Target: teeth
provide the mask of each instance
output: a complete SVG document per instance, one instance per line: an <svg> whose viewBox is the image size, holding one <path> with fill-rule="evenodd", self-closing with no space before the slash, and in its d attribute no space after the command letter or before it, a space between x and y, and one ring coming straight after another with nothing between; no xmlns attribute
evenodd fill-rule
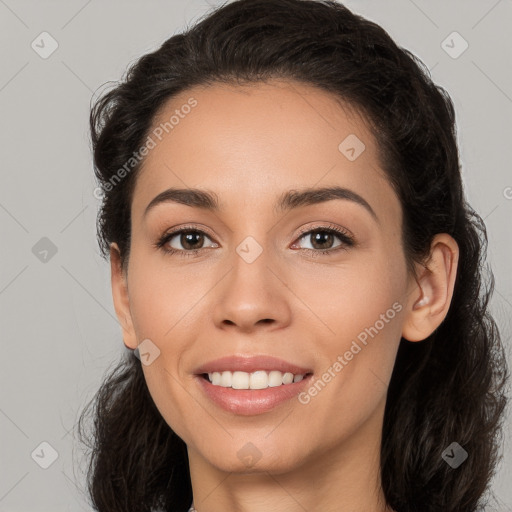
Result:
<svg viewBox="0 0 512 512"><path fill-rule="evenodd" d="M289 372L283 373L279 371L258 371L251 373L240 371L230 372L232 371L224 371L222 372L216 372L208 373L209 381L214 385L225 387L230 387L234 389L265 389L268 387L275 387L301 381L306 374L299 374L295 375Z"/></svg>

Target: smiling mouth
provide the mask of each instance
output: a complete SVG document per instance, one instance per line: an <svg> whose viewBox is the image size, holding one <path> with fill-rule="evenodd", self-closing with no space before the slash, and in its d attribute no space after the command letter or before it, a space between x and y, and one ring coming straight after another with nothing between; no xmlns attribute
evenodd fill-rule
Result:
<svg viewBox="0 0 512 512"><path fill-rule="evenodd" d="M275 370L269 371L260 370L255 372L229 371L202 373L200 376L214 386L243 390L260 390L275 387L287 386L294 383L301 381L311 373L298 374L294 374L290 372L283 372Z"/></svg>

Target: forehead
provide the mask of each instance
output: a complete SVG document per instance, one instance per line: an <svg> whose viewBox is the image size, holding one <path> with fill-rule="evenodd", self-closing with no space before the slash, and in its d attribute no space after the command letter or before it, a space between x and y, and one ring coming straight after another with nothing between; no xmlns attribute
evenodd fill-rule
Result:
<svg viewBox="0 0 512 512"><path fill-rule="evenodd" d="M332 95L313 86L291 81L272 80L266 83L253 83L245 85L215 84L190 88L167 101L154 118L149 135L155 143L145 158L137 181L132 206L132 217L140 217L148 203L159 193L170 187L205 189L215 191L222 209L237 209L241 203L252 202L260 207L277 199L283 191L308 187L337 185L349 188L359 193L375 204L375 208L392 209L391 214L399 214L397 200L379 163L379 151L375 140L363 118L355 110Z"/></svg>

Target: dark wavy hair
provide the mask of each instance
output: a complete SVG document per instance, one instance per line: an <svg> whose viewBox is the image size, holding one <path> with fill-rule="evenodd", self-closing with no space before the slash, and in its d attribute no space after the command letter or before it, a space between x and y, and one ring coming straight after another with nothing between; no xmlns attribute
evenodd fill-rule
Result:
<svg viewBox="0 0 512 512"><path fill-rule="evenodd" d="M409 51L396 45L384 29L331 0L238 0L214 7L193 26L165 41L156 51L146 54L131 65L121 81L95 101L90 116L95 173L102 191L102 203L97 220L98 240L103 257L107 258L111 242L119 244L123 269L129 258L131 226L130 209L136 177L143 160L113 188L111 179L147 138L158 110L173 96L196 85L257 83L276 78L313 85L354 107L366 120L379 145L381 165L401 202L403 213L402 239L409 271L414 273L414 263L426 264L432 239L438 233L449 233L458 243L460 253L453 299L446 317L433 334L419 344L401 340L387 396L381 444L381 478L387 504L399 512L473 512L488 504L491 481L499 460L508 373L504 350L497 325L488 308L495 277L486 263L487 237L484 221L466 202L461 177L453 102L445 90L434 84L425 65ZM103 512L187 511L193 501L186 445L162 418L147 388L139 360L126 351L82 413L78 423L80 439L91 450L87 476L87 491L96 510ZM442 459L442 452L455 440L470 454L461 466L454 470ZM84 424L90 412L94 426L88 436Z"/></svg>

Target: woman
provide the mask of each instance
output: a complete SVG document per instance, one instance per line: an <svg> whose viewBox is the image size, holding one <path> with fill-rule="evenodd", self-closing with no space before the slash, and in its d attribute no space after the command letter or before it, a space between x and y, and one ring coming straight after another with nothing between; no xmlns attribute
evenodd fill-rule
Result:
<svg viewBox="0 0 512 512"><path fill-rule="evenodd" d="M114 305L129 353L106 379L93 402L94 426L88 484L97 511L289 511L302 510L359 511L474 511L485 504L487 488L497 462L507 371L498 329L487 308L494 281L484 282L486 231L483 222L464 199L456 141L454 108L445 90L433 84L423 64L409 52L398 47L383 29L330 0L239 0L220 7L184 33L175 36L131 66L125 80L98 100L90 113L95 170L103 200L98 220L98 236L103 255L110 256Z"/></svg>

